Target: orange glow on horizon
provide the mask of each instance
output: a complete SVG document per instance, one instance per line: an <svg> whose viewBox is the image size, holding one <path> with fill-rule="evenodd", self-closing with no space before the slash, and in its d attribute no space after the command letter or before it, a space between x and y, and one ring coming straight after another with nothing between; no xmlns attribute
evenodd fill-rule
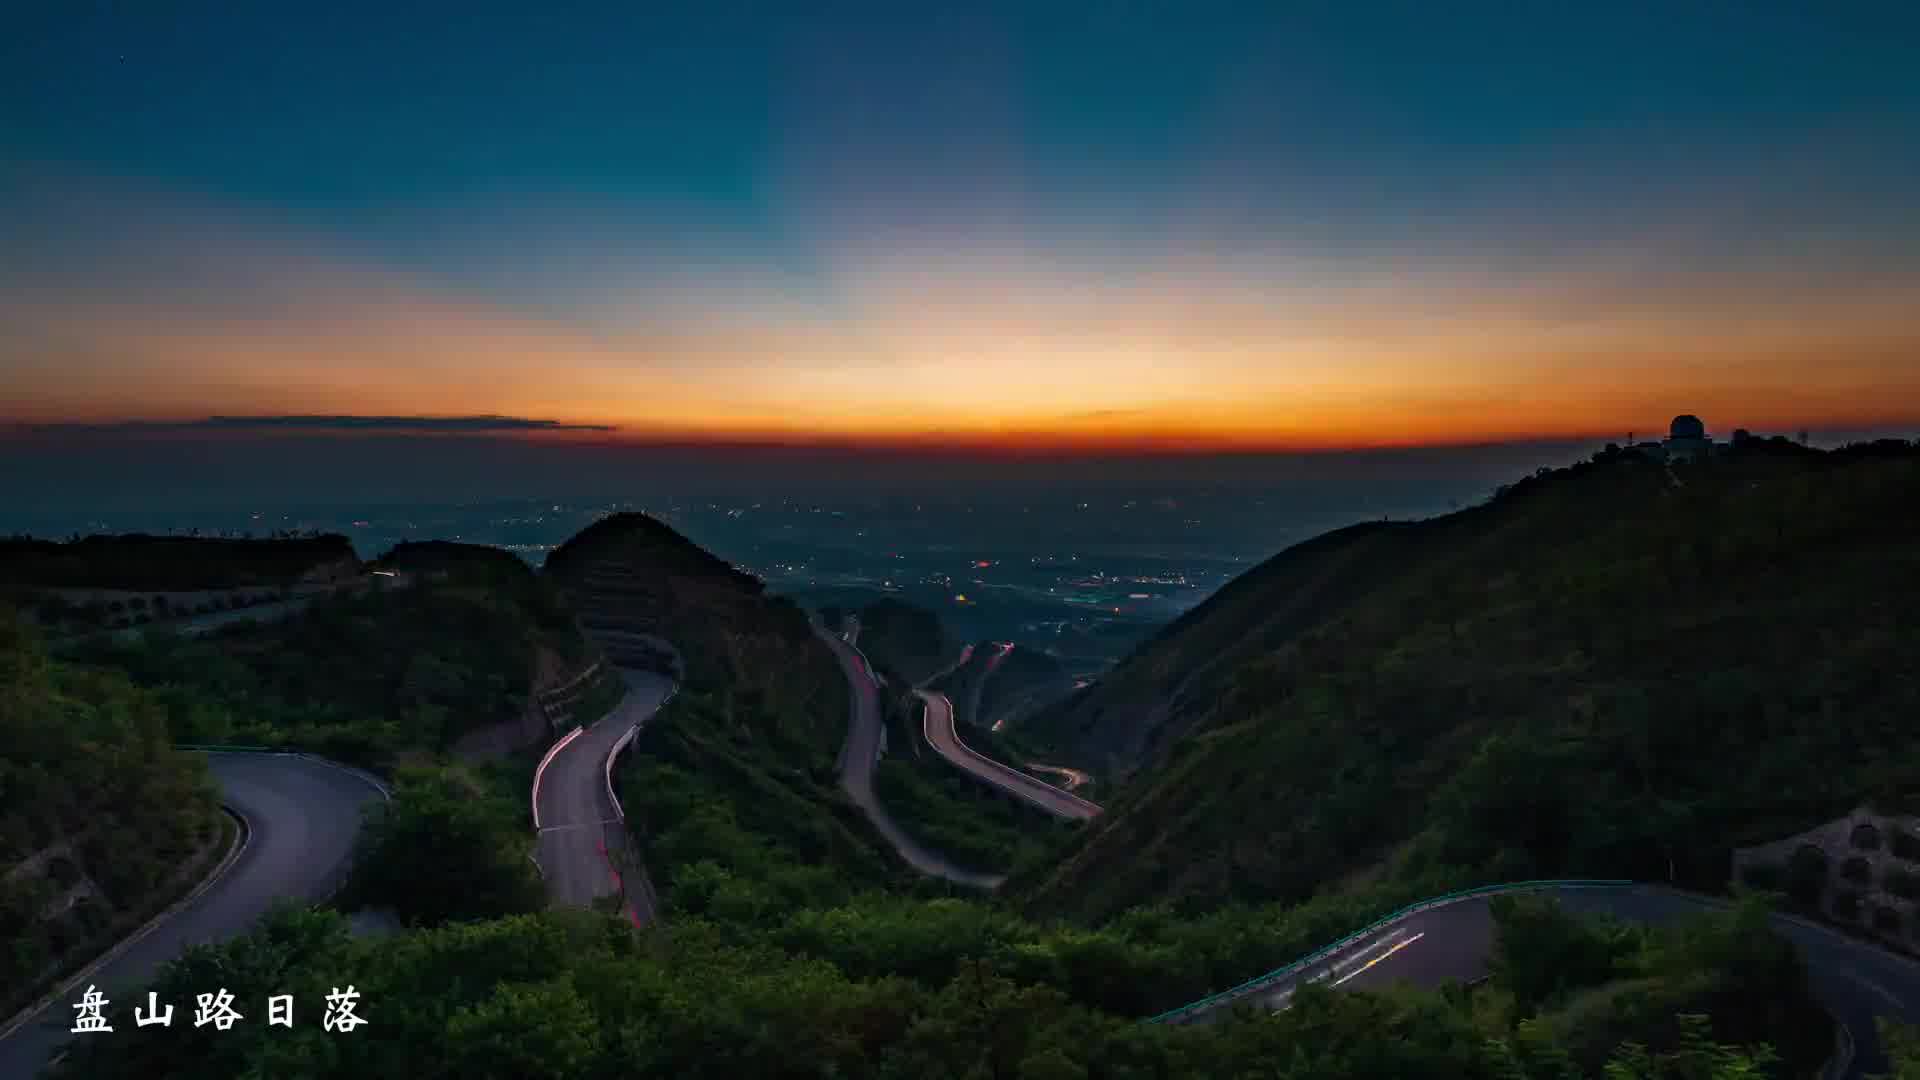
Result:
<svg viewBox="0 0 1920 1080"><path fill-rule="evenodd" d="M1275 256L1259 275L1175 253L1106 276L1068 271L1023 251L827 251L829 302L809 308L779 291L708 280L663 314L636 301L570 318L526 312L302 247L302 237L162 212L149 224L153 249L184 252L193 288L175 295L169 281L28 283L0 294L0 369L7 373L0 425L195 420L214 415L509 416L616 428L503 433L507 437L558 443L834 446L903 452L954 450L988 454L1296 452L1568 439L1622 439L1628 431L1656 434L1676 412L1700 414L1712 432L1874 428L1920 420L1920 327L1910 318L1917 287L1907 278L1827 283L1721 274L1645 287L1579 269L1484 280L1416 260L1378 272Z"/></svg>

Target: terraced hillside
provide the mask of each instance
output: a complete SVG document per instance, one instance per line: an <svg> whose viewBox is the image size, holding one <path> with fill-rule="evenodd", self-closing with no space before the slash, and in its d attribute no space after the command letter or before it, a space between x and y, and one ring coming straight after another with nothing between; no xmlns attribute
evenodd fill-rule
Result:
<svg viewBox="0 0 1920 1080"><path fill-rule="evenodd" d="M678 672L679 692L643 729L620 776L629 820L645 833L646 864L671 909L676 875L701 862L729 863L728 845L719 834L760 837L808 860L828 860L877 882L896 869L866 822L838 788L835 767L848 725L849 689L833 655L811 630L806 614L787 599L767 596L762 582L702 550L664 524L640 513L612 515L588 527L550 554L543 572L560 590L591 637L615 664ZM732 860L752 858L735 849Z"/></svg>

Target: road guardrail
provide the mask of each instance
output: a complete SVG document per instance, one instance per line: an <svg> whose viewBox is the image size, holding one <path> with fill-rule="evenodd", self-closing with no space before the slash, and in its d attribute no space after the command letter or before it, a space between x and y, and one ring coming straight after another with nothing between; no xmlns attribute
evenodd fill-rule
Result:
<svg viewBox="0 0 1920 1080"><path fill-rule="evenodd" d="M576 726L554 743L546 752L536 768L531 787L531 811L534 828L538 832L539 826L538 799L543 772L560 750L584 733L584 727Z"/></svg>
<svg viewBox="0 0 1920 1080"><path fill-rule="evenodd" d="M624 809L615 791L612 776L616 760L620 754L637 737L642 721L636 721L616 742L607 754L604 764L606 791L617 820L624 825L625 821ZM655 714L669 703L678 691L675 684L654 708Z"/></svg>
<svg viewBox="0 0 1920 1080"><path fill-rule="evenodd" d="M1341 952L1358 942L1420 912L1488 896L1520 892L1588 888L1628 888L1635 882L1622 879L1572 879L1568 880L1540 880L1479 887L1446 894L1409 905L1298 960L1231 988L1150 1018L1147 1023L1176 1022L1257 993Z"/></svg>

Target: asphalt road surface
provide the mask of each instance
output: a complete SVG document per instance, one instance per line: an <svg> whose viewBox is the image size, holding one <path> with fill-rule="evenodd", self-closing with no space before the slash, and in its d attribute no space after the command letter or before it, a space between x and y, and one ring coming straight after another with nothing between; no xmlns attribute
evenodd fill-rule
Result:
<svg viewBox="0 0 1920 1080"><path fill-rule="evenodd" d="M1485 897L1420 912L1359 942L1324 964L1316 964L1250 999L1270 1008L1282 1007L1301 982L1320 981L1351 990L1383 987L1402 980L1430 988L1449 980L1466 982L1484 975L1495 929ZM1807 963L1815 993L1852 1035L1857 1053L1846 1076L1854 1079L1886 1068L1873 1025L1876 1015L1920 1023L1920 964L1793 917L1775 916L1775 929L1799 947ZM1569 910L1595 914L1605 913L1634 922L1659 923L1724 907L1716 901L1648 886L1620 889L1570 889L1555 894Z"/></svg>
<svg viewBox="0 0 1920 1080"><path fill-rule="evenodd" d="M873 789L873 776L882 724L876 684L863 659L852 647L815 621L813 630L834 652L849 683L851 701L848 732L840 762L842 788L901 857L921 873L984 889L996 888L1005 876L976 873L961 868L920 845L900 829L877 799Z"/></svg>
<svg viewBox="0 0 1920 1080"><path fill-rule="evenodd" d="M1069 767L1032 762L1025 762L1025 769L1050 773L1062 776L1065 782L1062 786L1069 792L1092 781L1091 775L1083 771Z"/></svg>
<svg viewBox="0 0 1920 1080"><path fill-rule="evenodd" d="M538 830L536 857L552 903L559 906L590 907L598 897L621 894L624 881L629 917L637 924L649 923L654 917L651 888L646 886L644 871L628 850L626 829L617 817L607 789L606 761L612 747L629 729L649 718L672 690L672 681L659 674L621 669L629 691L617 707L555 753L539 777L535 799Z"/></svg>
<svg viewBox="0 0 1920 1080"><path fill-rule="evenodd" d="M251 830L247 845L224 875L186 907L160 923L98 970L87 974L0 1043L0 1077L31 1077L69 1037L74 1014L71 1007L89 982L113 1003L149 981L163 964L192 944L225 940L246 933L274 901L286 898L318 903L332 892L347 865L362 819L362 806L381 797L373 786L350 771L293 755L210 753L209 766L222 787L223 801L245 818Z"/></svg>
<svg viewBox="0 0 1920 1080"><path fill-rule="evenodd" d="M926 706L924 729L928 741L939 754L954 765L982 780L1058 817L1075 820L1085 820L1099 814L1100 807L1061 788L975 752L961 741L956 730L951 702L945 695L926 691L915 691Z"/></svg>

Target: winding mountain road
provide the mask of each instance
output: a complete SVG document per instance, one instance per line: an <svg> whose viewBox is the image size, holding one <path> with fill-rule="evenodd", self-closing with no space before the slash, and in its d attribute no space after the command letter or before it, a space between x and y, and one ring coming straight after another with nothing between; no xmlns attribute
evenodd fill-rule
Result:
<svg viewBox="0 0 1920 1080"><path fill-rule="evenodd" d="M923 725L925 736L936 752L952 764L981 780L1057 817L1084 821L1101 813L1101 807L1068 791L974 751L961 740L956 729L952 704L945 694L916 689L916 694L925 706Z"/></svg>
<svg viewBox="0 0 1920 1080"><path fill-rule="evenodd" d="M882 722L875 676L859 651L821 625L817 619L811 622L814 632L833 651L841 666L850 688L850 711L848 731L839 762L841 787L900 856L920 873L983 889L995 889L1005 877L967 871L917 843L894 822L879 801L873 789L873 774L879 750Z"/></svg>
<svg viewBox="0 0 1920 1080"><path fill-rule="evenodd" d="M365 774L314 758L294 754L223 752L209 754L209 767L221 786L223 802L248 826L244 846L214 883L179 909L122 942L106 960L74 977L46 1004L0 1038L0 1077L30 1077L51 1060L68 1037L74 1014L70 1006L89 983L113 1003L153 978L161 966L193 944L225 940L247 933L271 904L282 898L318 902L329 896L342 882L362 820L362 807L384 796L384 788Z"/></svg>
<svg viewBox="0 0 1920 1080"><path fill-rule="evenodd" d="M1024 765L1025 769L1061 775L1064 781L1061 786L1068 791L1073 791L1092 782L1092 776L1084 771L1065 766L1051 765L1028 761Z"/></svg>
<svg viewBox="0 0 1920 1080"><path fill-rule="evenodd" d="M626 735L650 718L673 690L673 681L657 673L620 669L629 690L616 708L592 725L562 740L536 773L532 801L537 834L536 857L551 902L558 906L589 907L600 897L620 894L627 917L637 926L651 922L657 915L653 891L644 871L629 849L627 831L611 792L609 756Z"/></svg>
<svg viewBox="0 0 1920 1080"><path fill-rule="evenodd" d="M1475 897L1421 911L1350 943L1347 947L1255 991L1170 1020L1177 1023L1205 1023L1225 1015L1236 1004L1253 1004L1272 1009L1284 1008L1300 984L1318 982L1353 990L1383 987L1402 980L1430 988L1449 980L1467 982L1485 975L1495 932L1487 897ZM1814 992L1852 1036L1856 1056L1841 1076L1851 1080L1886 1069L1873 1021L1880 1016L1920 1023L1920 964L1794 916L1774 915L1774 929L1797 946L1807 963ZM1568 888L1553 891L1567 909L1587 914L1608 914L1627 921L1656 924L1728 907L1725 901L1645 885L1626 888Z"/></svg>

